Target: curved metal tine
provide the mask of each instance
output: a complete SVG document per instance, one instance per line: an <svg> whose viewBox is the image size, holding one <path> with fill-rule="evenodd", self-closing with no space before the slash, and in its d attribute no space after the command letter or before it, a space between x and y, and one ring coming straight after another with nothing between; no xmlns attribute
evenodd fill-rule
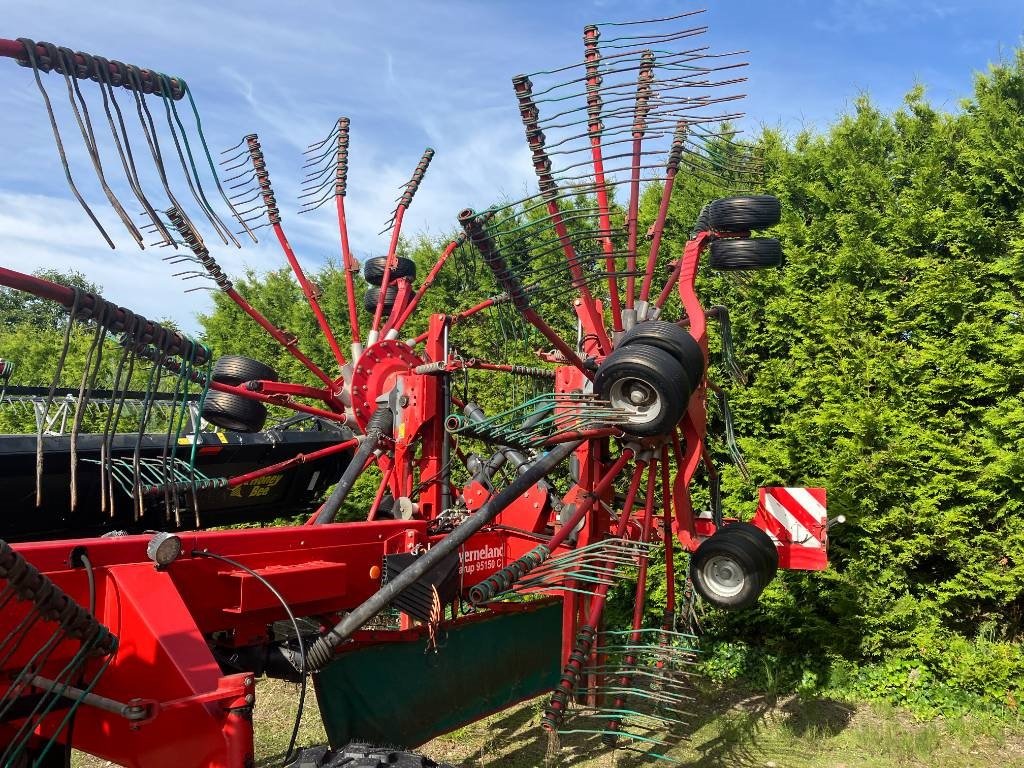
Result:
<svg viewBox="0 0 1024 768"><path fill-rule="evenodd" d="M139 180L122 112L113 89L113 82L107 60L102 57L96 57L98 81L105 111L113 140L130 187L164 241L162 245L174 244L172 239L145 195ZM116 125L110 110L112 104L117 117Z"/></svg>
<svg viewBox="0 0 1024 768"><path fill-rule="evenodd" d="M329 188L333 186L334 178L333 176L329 176L315 184L310 184L302 188L302 192L297 197L301 199L314 196L321 193L325 188Z"/></svg>
<svg viewBox="0 0 1024 768"><path fill-rule="evenodd" d="M181 143L175 125L175 121L182 132L182 138L194 170L194 161L182 126L175 110L172 117L172 109L169 103L173 101L167 94L168 84L166 80L166 76L161 73L154 73L160 84L159 95L164 106L167 127L172 139L183 175L195 202L206 217L217 234L225 245L232 243L239 247L238 242L230 232L225 233L226 228L213 211L206 198L197 191L198 175L193 180L193 175L182 151Z"/></svg>
<svg viewBox="0 0 1024 768"><path fill-rule="evenodd" d="M80 193L73 179L49 97L39 75L39 68L35 51L36 46L35 42L26 38L20 38L19 42L23 43L38 89L43 97L60 158L65 174L67 182L73 194L90 219L99 231L111 249L115 249L115 245Z"/></svg>
<svg viewBox="0 0 1024 768"><path fill-rule="evenodd" d="M112 136L130 187L144 209L144 215L149 217L155 230L159 232L164 241L161 245L173 245L173 239L142 190L122 113L114 92L110 72L105 59L99 57L98 62L99 83L105 111ZM111 103L117 116L116 125L110 110Z"/></svg>
<svg viewBox="0 0 1024 768"><path fill-rule="evenodd" d="M313 149L312 147L303 152L304 155L310 155L310 157L301 167L303 169L318 165L337 153L337 147L330 148L318 155L311 155L312 152L318 152L320 148ZM328 140L337 135L337 124Z"/></svg>
<svg viewBox="0 0 1024 768"><path fill-rule="evenodd" d="M650 114L664 114L669 106L678 110L686 106L690 108L743 98L743 95L730 95L726 97L665 95L666 92L682 89L722 87L748 82L746 77L714 81L673 82L673 84L654 91L651 98L653 105ZM614 98L603 101L601 118L604 123L620 118L627 120L631 125L635 114L635 97L616 93ZM575 120L557 123L551 121L564 117L574 116L587 112L587 104L581 104L570 109L547 116L538 122L538 126L546 131L563 129L588 124L588 119ZM582 133L579 135L589 137L590 133ZM620 105L610 109L609 105ZM607 131L603 130L602 135Z"/></svg>
<svg viewBox="0 0 1024 768"><path fill-rule="evenodd" d="M311 202L303 204L303 207L298 210L298 213L302 214L311 212L318 209L335 196L333 190L324 194L322 198L315 202Z"/></svg>
<svg viewBox="0 0 1024 768"><path fill-rule="evenodd" d="M647 19L632 20L613 22L599 22L594 25L600 27L634 26L668 22L699 15L705 13L707 9L697 9L669 16Z"/></svg>
<svg viewBox="0 0 1024 768"><path fill-rule="evenodd" d="M221 151L220 154L223 155L238 149L246 145L247 141L247 135L241 139L239 143L231 147ZM248 149L244 149L243 153L248 153Z"/></svg>
<svg viewBox="0 0 1024 768"><path fill-rule="evenodd" d="M241 214L245 214L250 212L258 207L266 208L262 201L260 192L258 190L255 192L250 194L250 196L243 199L242 200L241 193L235 201L237 206L247 206L258 201L258 205L241 211Z"/></svg>
<svg viewBox="0 0 1024 768"><path fill-rule="evenodd" d="M150 232L157 231L167 231L169 241L175 241L170 232L170 228L163 218L160 212L153 210L152 221L141 226L142 231L146 231ZM141 217L145 217L150 218L146 211L137 214Z"/></svg>
<svg viewBox="0 0 1024 768"><path fill-rule="evenodd" d="M215 212L204 191L185 128L178 113L175 102L172 96L169 76L163 73L157 73L157 77L161 85L161 93L165 106L165 110L169 108L168 119L168 125L174 135L171 119L172 114L175 123L180 131L189 163L187 168L176 138L175 143L182 166L182 170L197 201L226 245L229 241L237 247L241 245L230 230ZM193 178L196 185L193 189ZM192 176L188 175L191 168Z"/></svg>
<svg viewBox="0 0 1024 768"><path fill-rule="evenodd" d="M162 158L155 123L144 100L143 88L138 69L129 65L126 69L135 101L140 124L164 190L172 205L181 211L183 217L188 218L179 202L171 190L168 181L166 171Z"/></svg>
<svg viewBox="0 0 1024 768"><path fill-rule="evenodd" d="M337 172L337 163L329 163L318 170L310 173L303 177L302 185L304 190L307 190L316 187L322 186L331 182L334 178L333 173Z"/></svg>
<svg viewBox="0 0 1024 768"><path fill-rule="evenodd" d="M267 211L266 205L261 201L256 205L241 211L241 215L245 216L247 221L262 217Z"/></svg>
<svg viewBox="0 0 1024 768"><path fill-rule="evenodd" d="M303 186L309 186L312 181L322 179L329 176L330 173L337 170L337 162L332 162L330 163L326 163L321 167L307 173L303 178Z"/></svg>
<svg viewBox="0 0 1024 768"><path fill-rule="evenodd" d="M229 158L222 159L217 163L222 166L223 166L225 170L232 170L236 167L239 167L249 160L250 156L248 149L243 149L243 150ZM239 163L236 165L230 165L237 162Z"/></svg>
<svg viewBox="0 0 1024 768"><path fill-rule="evenodd" d="M228 189L236 189L243 185L251 182L256 183L256 178L255 169L250 162L245 162L227 170L234 170L238 168L245 168L241 172L225 179L225 183L231 182L241 178L246 178L242 183L228 184Z"/></svg>
<svg viewBox="0 0 1024 768"><path fill-rule="evenodd" d="M653 36L623 36L601 40L601 49L608 50L635 49L639 47L649 48L655 46L673 42L707 33L709 26L701 26Z"/></svg>
<svg viewBox="0 0 1024 768"><path fill-rule="evenodd" d="M143 237L107 183L87 105L79 87L73 50L61 47L57 49L62 62L59 70L64 78L71 107L98 180L103 191L111 205L139 247L144 248Z"/></svg>
<svg viewBox="0 0 1024 768"><path fill-rule="evenodd" d="M308 154L319 149L324 146L334 138L337 134L339 129L341 118L338 118L334 123L330 132L323 140L311 143L303 153L304 154Z"/></svg>
<svg viewBox="0 0 1024 768"><path fill-rule="evenodd" d="M618 75L635 75L641 67L643 48L613 57L603 58L597 72L603 83L595 89L590 90L584 89L565 94L551 95L561 89L586 83L590 78L587 74L533 91L534 104L549 103L587 97L590 92L595 91L603 95L617 92L632 85L635 91L635 76L620 81L612 78ZM659 54L657 67L662 71L679 71L698 74L702 69L688 66L689 62L700 61L704 59L735 55L737 53L717 54L709 54L710 46L702 46L679 51L654 51Z"/></svg>
<svg viewBox="0 0 1024 768"><path fill-rule="evenodd" d="M540 70L526 74L531 78L542 75L551 75L570 70L577 67L585 67L585 62L582 61L546 70ZM665 18L666 21L679 19L704 13L704 8L699 10ZM617 25L609 22L593 25L599 27ZM604 58L608 59L625 54L613 54ZM634 23L648 23L643 21Z"/></svg>

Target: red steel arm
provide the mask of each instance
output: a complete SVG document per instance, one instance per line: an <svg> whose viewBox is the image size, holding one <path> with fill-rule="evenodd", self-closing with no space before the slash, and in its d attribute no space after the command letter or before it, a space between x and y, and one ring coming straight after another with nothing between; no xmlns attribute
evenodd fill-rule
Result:
<svg viewBox="0 0 1024 768"><path fill-rule="evenodd" d="M316 293L303 271L286 237L281 224L277 222L272 225L279 242L309 304L338 364L339 368L343 367L346 362L328 322L319 305Z"/></svg>

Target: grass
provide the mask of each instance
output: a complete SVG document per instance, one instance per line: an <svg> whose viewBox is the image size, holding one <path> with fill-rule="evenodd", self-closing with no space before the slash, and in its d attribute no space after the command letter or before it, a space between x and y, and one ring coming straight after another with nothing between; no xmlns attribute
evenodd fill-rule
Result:
<svg viewBox="0 0 1024 768"><path fill-rule="evenodd" d="M851 704L827 698L769 697L732 690L703 695L693 708L696 715L667 760L658 760L632 749L606 750L594 735L561 735L554 753L548 751L553 745L538 725L546 700L536 699L437 738L418 750L435 760L464 768L635 768L664 765L685 768L988 768L1024 768L1024 726L973 717L919 722L895 707L872 704ZM257 768L279 767L290 735L297 702L297 686L274 680L260 680L257 684L257 706L254 717ZM309 745L327 742L313 693L309 694L298 744ZM78 754L73 763L78 768L101 768L109 763Z"/></svg>
<svg viewBox="0 0 1024 768"><path fill-rule="evenodd" d="M548 760L549 741L538 725L545 701L539 698L435 739L419 750L435 760L466 768L634 768L644 765L659 766L758 768L983 768L1003 766L1024 768L1024 728L979 718L918 722L897 708L870 704L853 705L830 699L775 698L733 691L705 695L693 708L697 715L687 730L686 738L669 753L670 761L658 760L629 749L605 750L595 735L561 735L555 760ZM258 767L278 766L289 738L298 688L283 682L266 680L259 683L255 722ZM322 743L326 740L311 693L300 737L300 744Z"/></svg>

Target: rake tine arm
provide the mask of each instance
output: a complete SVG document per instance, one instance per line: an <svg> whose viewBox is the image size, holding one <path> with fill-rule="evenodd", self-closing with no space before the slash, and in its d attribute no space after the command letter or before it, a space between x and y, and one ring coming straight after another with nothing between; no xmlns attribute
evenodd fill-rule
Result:
<svg viewBox="0 0 1024 768"><path fill-rule="evenodd" d="M392 230L390 242L386 256L385 266L380 285L380 293L381 299L377 304L373 317L371 328L368 338L368 344L374 343L377 339L383 312L387 292L390 282L392 265L394 261L399 241L402 223L405 212L411 204L413 198L434 155L434 150L428 147L424 152L412 175L410 181L404 185L404 190L395 209L390 226Z"/></svg>
<svg viewBox="0 0 1024 768"><path fill-rule="evenodd" d="M640 303L640 311L646 312L657 260L675 180L677 174L686 136L686 125L685 121L679 121L673 141L666 167L666 176L658 213L654 223L651 228L652 238L639 299Z"/></svg>
<svg viewBox="0 0 1024 768"><path fill-rule="evenodd" d="M611 223L607 190L604 172L602 141L603 124L601 120L602 104L600 67L601 56L598 44L600 33L597 27L591 25L584 29L584 39L587 85L588 132L590 137L595 189L598 205L601 240L608 277L609 303L613 331L617 333L623 331L620 300L617 280L615 276L616 269L614 247L611 236Z"/></svg>
<svg viewBox="0 0 1024 768"><path fill-rule="evenodd" d="M539 112L532 98L532 84L527 76L521 75L513 78L513 84L533 161L534 168L539 180L540 188L557 237L563 249L575 287L579 291L583 310L596 337L601 351L606 354L610 351L612 346L605 329L603 319L584 277L582 269L561 214L557 200L558 188L552 174L551 162L546 152L544 135L538 126Z"/></svg>

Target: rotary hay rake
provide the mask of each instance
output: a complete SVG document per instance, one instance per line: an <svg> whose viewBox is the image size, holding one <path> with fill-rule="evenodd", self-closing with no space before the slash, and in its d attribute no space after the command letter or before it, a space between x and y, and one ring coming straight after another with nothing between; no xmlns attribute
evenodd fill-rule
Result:
<svg viewBox="0 0 1024 768"><path fill-rule="evenodd" d="M39 543L0 548L6 686L0 706L3 765L44 764L70 745L124 765L247 766L253 763L254 677L265 674L314 684L333 751L302 752L301 765L430 764L412 756L344 746L354 739L409 747L534 695L551 694L541 723L555 749L559 734L600 734L602 743L665 759L674 731L686 727L697 649L689 632L693 590L716 607L751 606L779 568L824 569L828 526L823 489L764 488L752 523L725 517L707 437L707 390L720 396L731 453L744 471L721 390L708 380L708 317L719 321L727 370L734 371L725 307L705 311L694 289L700 262L738 274L782 264L778 240L750 236L780 220L777 199L743 193L758 184L758 159L729 126L744 64L738 53L716 54L697 43L705 29L683 16L585 27L583 61L512 79L538 184L537 195L458 214L459 230L416 288L417 262L399 255L402 225L434 154L425 150L386 225L387 251L358 265L349 245L346 209L350 121L343 117L307 152L300 213L335 205L350 339L347 356L287 238L259 138L251 134L221 156L221 179L202 135L198 112L183 79L30 40L0 41L0 52L31 68L45 101L70 189L112 245L75 183L40 73L63 75L86 150L104 193L137 245L148 230L187 267L182 278L206 277L305 368L308 381L284 382L266 363L212 350L99 296L0 268L0 284L59 302L93 334L76 410L96 386L104 348L116 349L118 364L102 433L117 434L119 399L137 365L155 393L163 382L182 403L198 389L205 421L223 430L259 431L273 405L339 424L338 442L296 462L345 453L349 459L332 492L306 525L259 530L202 531ZM203 174L246 236L271 227L330 349L331 360L313 361L296 338L242 298L211 254L195 222L205 220L224 245L239 244L204 192ZM101 456L109 505L121 493L138 509L146 496L161 496L171 525L200 524L204 493L273 477L281 463L233 477L207 478L195 473L196 439L179 452L180 421L169 418L164 456L146 465L108 450ZM110 187L79 79L96 80L118 159L147 224L137 229ZM729 195L706 205L681 256L662 247L671 196L680 179L695 189ZM472 270L481 261L494 280L486 290L478 272L466 306L424 317L417 311L448 265ZM166 201L156 205L143 189L116 88L128 90ZM488 361L460 339L460 329L488 316L500 325L508 358ZM356 481L373 467L380 476L365 522L334 523ZM650 569L663 556L668 595L657 627L644 625ZM606 627L608 592L626 583L634 594L629 626ZM165 155L169 136L190 191L192 217L173 192ZM187 96L194 116L193 151L176 104ZM654 202L646 237L640 231L643 196ZM675 572L676 550L689 553L689 578ZM160 130L147 104L158 99L167 123ZM704 482L708 509L698 513L693 496ZM294 758L298 718L285 761Z"/></svg>

